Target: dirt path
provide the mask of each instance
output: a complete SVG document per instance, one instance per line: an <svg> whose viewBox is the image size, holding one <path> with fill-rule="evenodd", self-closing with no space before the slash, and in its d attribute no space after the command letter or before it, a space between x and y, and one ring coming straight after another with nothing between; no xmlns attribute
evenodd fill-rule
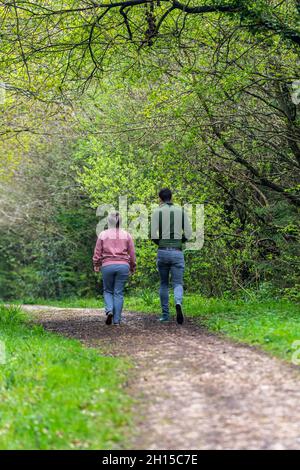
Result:
<svg viewBox="0 0 300 470"><path fill-rule="evenodd" d="M136 433L131 447L138 449L300 449L300 369L288 365L246 346L237 345L208 333L188 320L182 327L175 324L159 325L156 316L131 312L125 314L125 323L121 328L103 325L103 314L94 309L63 309L39 306L24 306L26 310L33 312L46 329L79 339L86 345L100 348L109 354L131 356L137 368L129 382L129 390L136 399Z"/></svg>

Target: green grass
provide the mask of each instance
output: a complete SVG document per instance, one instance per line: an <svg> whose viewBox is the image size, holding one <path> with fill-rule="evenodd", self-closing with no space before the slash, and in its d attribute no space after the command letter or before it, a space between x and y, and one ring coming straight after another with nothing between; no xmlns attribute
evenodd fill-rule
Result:
<svg viewBox="0 0 300 470"><path fill-rule="evenodd" d="M11 305L16 305L18 306L22 304L36 305L40 305L55 306L63 308L102 308L104 304L102 297L98 299L96 298L82 298L72 297L60 300L51 299L37 298L25 297L25 298L7 302Z"/></svg>
<svg viewBox="0 0 300 470"><path fill-rule="evenodd" d="M27 316L16 306L6 308L2 305L0 309L0 339L6 350L6 362L0 365L0 449L108 449L117 448L125 442L124 431L130 422L130 401L122 389L126 373L130 365L126 360L103 356L96 350L83 347L77 340L67 339L45 331L41 326L28 324Z"/></svg>
<svg viewBox="0 0 300 470"><path fill-rule="evenodd" d="M234 340L257 346L273 354L290 361L294 352L293 342L300 339L300 304L277 299L262 301L251 297L250 301L204 298L199 295L186 295L184 301L184 310L187 315L198 320L200 324L212 331L233 338ZM158 295L154 292L146 290L135 295L128 295L125 300L125 308L148 313L153 312L158 314L160 310ZM68 299L50 303L63 307L103 307L102 299ZM40 304L50 302L39 299Z"/></svg>

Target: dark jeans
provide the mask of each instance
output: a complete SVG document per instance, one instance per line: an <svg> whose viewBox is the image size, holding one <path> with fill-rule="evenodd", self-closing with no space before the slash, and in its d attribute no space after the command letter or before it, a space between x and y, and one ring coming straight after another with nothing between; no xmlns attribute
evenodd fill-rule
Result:
<svg viewBox="0 0 300 470"><path fill-rule="evenodd" d="M185 265L183 251L167 249L159 249L157 257L157 265L160 277L160 299L163 318L168 320L169 316L169 276L171 272L172 285L174 290L174 298L176 304L182 304L183 294L183 277Z"/></svg>
<svg viewBox="0 0 300 470"><path fill-rule="evenodd" d="M101 267L101 269L103 280L104 293L105 309L106 313L111 311L113 314L113 322L118 324L121 320L121 315L123 306L124 298L124 291L125 285L128 279L129 273L129 265L125 264L112 264Z"/></svg>

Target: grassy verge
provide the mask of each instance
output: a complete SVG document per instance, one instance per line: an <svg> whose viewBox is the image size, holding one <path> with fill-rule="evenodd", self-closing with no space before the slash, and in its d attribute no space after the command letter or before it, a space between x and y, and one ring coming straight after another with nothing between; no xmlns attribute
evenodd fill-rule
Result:
<svg viewBox="0 0 300 470"><path fill-rule="evenodd" d="M300 304L278 300L269 300L263 301L254 299L247 301L204 298L198 295L186 295L184 302L184 311L188 316L196 318L200 323L211 331L219 333L245 343L257 346L280 357L290 361L295 351L293 347L294 341L300 340ZM158 296L155 292L146 291L134 296L127 296L124 308L145 312L159 313L160 309ZM103 306L102 300L90 299L67 299L53 304L65 307L99 307ZM40 303L46 302L39 299Z"/></svg>
<svg viewBox="0 0 300 470"><path fill-rule="evenodd" d="M5 347L5 355L0 356L0 441L0 449L105 449L118 448L124 441L123 429L129 422L129 400L122 390L122 384L129 365L125 360L103 356L96 350L84 348L78 341L64 338L44 331L42 327L29 325L21 310L14 306L7 308L0 306L0 332L1 348Z"/></svg>

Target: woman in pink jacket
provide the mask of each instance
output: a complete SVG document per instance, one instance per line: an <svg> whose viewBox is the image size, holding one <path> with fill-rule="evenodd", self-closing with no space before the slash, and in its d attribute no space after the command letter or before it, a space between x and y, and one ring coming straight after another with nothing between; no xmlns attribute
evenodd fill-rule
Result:
<svg viewBox="0 0 300 470"><path fill-rule="evenodd" d="M101 232L98 237L94 252L93 261L95 272L100 272L100 266L103 279L104 296L106 317L106 324L120 325L124 298L124 289L130 272L134 273L136 266L136 262L134 244L132 238L129 233L120 228L121 219L119 213L115 212L110 214L108 218L108 229Z"/></svg>

